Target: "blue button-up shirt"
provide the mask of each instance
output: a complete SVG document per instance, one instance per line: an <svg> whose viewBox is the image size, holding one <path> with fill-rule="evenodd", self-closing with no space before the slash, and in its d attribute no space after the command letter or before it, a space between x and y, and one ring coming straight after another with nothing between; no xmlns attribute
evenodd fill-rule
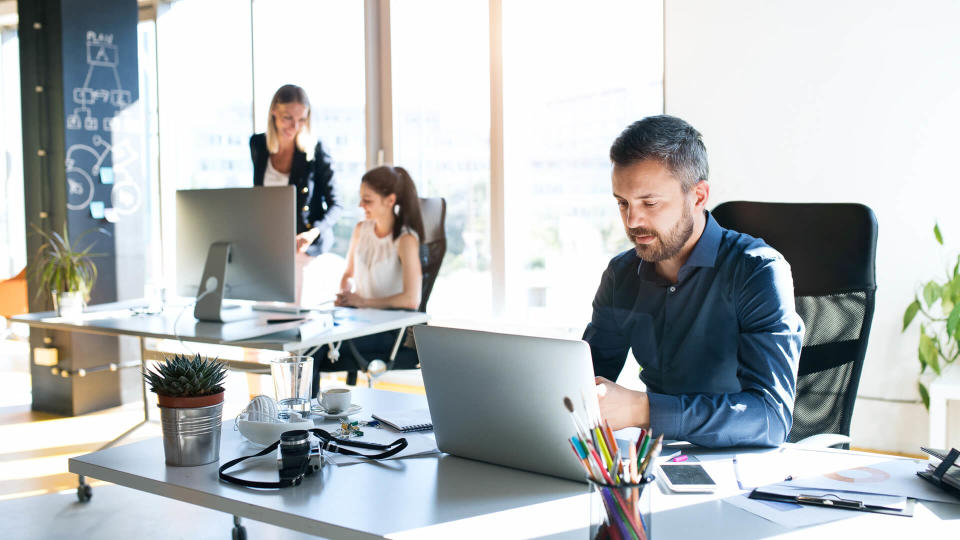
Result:
<svg viewBox="0 0 960 540"><path fill-rule="evenodd" d="M653 433L710 447L753 445L774 446L784 442L791 427L798 364L804 328L795 310L790 266L778 252L759 239L721 227L707 211L704 232L679 272L677 284L656 275L654 264L642 261L632 249L614 257L603 274L593 305L593 316L582 338L590 344L595 373L614 381L623 368L629 348L641 366L640 378L646 384L650 407L650 422Z"/></svg>

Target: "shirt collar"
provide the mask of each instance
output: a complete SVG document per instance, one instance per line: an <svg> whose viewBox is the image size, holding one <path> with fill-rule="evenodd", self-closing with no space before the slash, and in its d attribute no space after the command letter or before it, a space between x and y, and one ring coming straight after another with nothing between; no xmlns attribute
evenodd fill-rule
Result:
<svg viewBox="0 0 960 540"><path fill-rule="evenodd" d="M704 230L701 236L683 267L713 267L715 263L722 237L723 229L715 220L710 212L705 210L706 218L706 222Z"/></svg>
<svg viewBox="0 0 960 540"><path fill-rule="evenodd" d="M681 279L689 272L688 268L701 267L713 267L716 260L724 229L717 223L710 212L705 210L706 223L702 234L688 259L680 269L680 275ZM667 283L655 272L655 265L641 259L638 269L638 276L647 281Z"/></svg>

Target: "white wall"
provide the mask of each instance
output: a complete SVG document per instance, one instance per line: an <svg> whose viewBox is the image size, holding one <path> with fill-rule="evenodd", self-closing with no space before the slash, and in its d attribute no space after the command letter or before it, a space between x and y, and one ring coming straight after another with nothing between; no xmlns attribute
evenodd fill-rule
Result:
<svg viewBox="0 0 960 540"><path fill-rule="evenodd" d="M852 429L855 446L914 453L928 440L927 416L917 393L916 327L901 335L902 314L919 282L943 274L944 263L931 231L937 219L949 248L943 257L955 256L960 243L960 214L956 211L960 177L952 157L960 153L960 1L911 2L856 0L841 2L814 0L799 2L759 0L665 0L666 112L686 119L703 134L711 160L711 206L733 199L780 201L861 202L873 208L879 223L877 306ZM953 406L947 443L960 446L960 406ZM917 404L872 400L917 400Z"/></svg>

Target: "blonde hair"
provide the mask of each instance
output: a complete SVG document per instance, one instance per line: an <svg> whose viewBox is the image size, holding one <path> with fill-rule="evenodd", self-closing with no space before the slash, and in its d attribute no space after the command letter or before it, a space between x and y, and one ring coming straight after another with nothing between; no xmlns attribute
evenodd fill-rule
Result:
<svg viewBox="0 0 960 540"><path fill-rule="evenodd" d="M268 118L266 134L266 143L269 153L273 154L279 152L279 140L273 112L276 106L281 104L296 103L303 105L307 111L306 121L295 138L295 144L300 151L308 153L315 143L311 133L311 108L306 92L300 87L290 83L279 88L272 98L268 112Z"/></svg>

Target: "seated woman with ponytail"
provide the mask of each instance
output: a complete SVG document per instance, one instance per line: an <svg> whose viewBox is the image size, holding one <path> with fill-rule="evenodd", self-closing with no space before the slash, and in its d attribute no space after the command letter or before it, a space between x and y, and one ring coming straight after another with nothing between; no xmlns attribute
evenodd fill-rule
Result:
<svg viewBox="0 0 960 540"><path fill-rule="evenodd" d="M420 241L424 232L417 190L407 171L400 167L380 166L367 172L361 179L359 206L363 209L366 219L358 223L353 232L347 256L347 263L335 304L339 306L386 309L418 309L421 297L422 271L419 256ZM348 347L343 347L337 360L331 360L328 347L324 345L314 356L313 396L318 392L320 371L357 370L357 365ZM360 354L391 349L399 334L398 329L355 339L351 342Z"/></svg>

